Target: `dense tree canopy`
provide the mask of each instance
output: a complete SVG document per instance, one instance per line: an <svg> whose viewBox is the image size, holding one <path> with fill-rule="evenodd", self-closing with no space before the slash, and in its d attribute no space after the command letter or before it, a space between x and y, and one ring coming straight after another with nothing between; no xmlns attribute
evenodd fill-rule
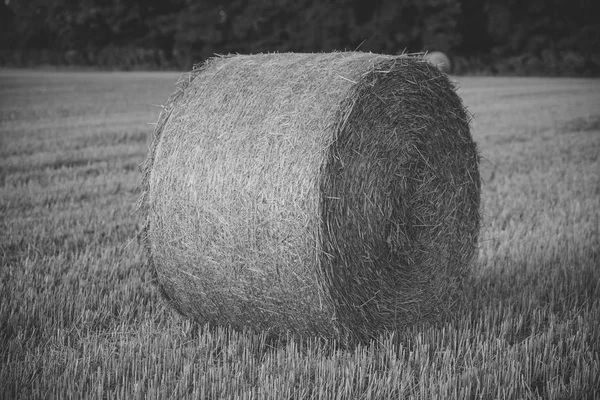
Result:
<svg viewBox="0 0 600 400"><path fill-rule="evenodd" d="M56 63L119 68L186 68L215 54L278 51L324 51L358 49L391 54L441 49L456 60L456 72L475 70L504 73L566 74L598 74L600 70L600 25L593 10L593 0L254 0L11 0L0 6L2 64Z"/></svg>

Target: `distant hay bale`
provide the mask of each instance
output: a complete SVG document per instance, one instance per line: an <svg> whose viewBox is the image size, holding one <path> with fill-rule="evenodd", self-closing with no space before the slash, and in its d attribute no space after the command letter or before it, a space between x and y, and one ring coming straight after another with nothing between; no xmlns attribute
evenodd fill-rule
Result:
<svg viewBox="0 0 600 400"><path fill-rule="evenodd" d="M425 54L425 59L445 73L450 73L451 69L451 63L447 55L442 52L438 51L432 51L434 52L429 52Z"/></svg>
<svg viewBox="0 0 600 400"><path fill-rule="evenodd" d="M419 322L435 320L451 310L475 249L479 227L480 179L478 169L479 156L471 136L466 111L448 78L418 56L391 56L354 52L341 53L236 55L211 59L185 78L160 115L149 154L143 168L143 193L139 203L146 220L145 239L149 262L164 297L181 313L204 323L279 332L289 330L299 334L367 338L385 330L403 329Z"/></svg>

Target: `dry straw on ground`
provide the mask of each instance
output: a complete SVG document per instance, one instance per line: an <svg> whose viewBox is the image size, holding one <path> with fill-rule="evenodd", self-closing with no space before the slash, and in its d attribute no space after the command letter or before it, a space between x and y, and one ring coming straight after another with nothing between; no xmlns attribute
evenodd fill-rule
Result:
<svg viewBox="0 0 600 400"><path fill-rule="evenodd" d="M438 51L432 51L434 52L429 52L425 54L425 59L437 67L442 71L446 73L450 73L451 69L451 63L448 57L445 53Z"/></svg>
<svg viewBox="0 0 600 400"><path fill-rule="evenodd" d="M149 254L149 264L166 299L180 312L201 322L314 335L339 335L364 338L386 329L402 329L417 322L435 320L450 310L476 245L479 226L480 185L477 150L470 133L467 114L449 79L420 56L387 56L354 52L341 53L236 55L211 59L188 75L162 111L144 169L141 207L146 219L146 243Z"/></svg>

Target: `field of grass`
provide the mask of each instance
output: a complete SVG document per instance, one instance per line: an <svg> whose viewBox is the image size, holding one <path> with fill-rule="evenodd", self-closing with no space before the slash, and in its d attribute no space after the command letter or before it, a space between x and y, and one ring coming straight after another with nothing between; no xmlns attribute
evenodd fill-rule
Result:
<svg viewBox="0 0 600 400"><path fill-rule="evenodd" d="M292 337L274 341L259 332L233 332L224 327L195 326L168 309L152 285L150 272L145 269L140 237L141 216L133 212L139 193L139 165L145 158L153 121L173 89L177 73L88 73L0 70L0 399L98 398L297 399L418 399L600 399L600 80L472 77L459 79L459 92L473 116L473 134L482 152L484 222L478 256L457 318L441 326L422 326L407 332L392 333L363 346L347 350L331 341Z"/></svg>

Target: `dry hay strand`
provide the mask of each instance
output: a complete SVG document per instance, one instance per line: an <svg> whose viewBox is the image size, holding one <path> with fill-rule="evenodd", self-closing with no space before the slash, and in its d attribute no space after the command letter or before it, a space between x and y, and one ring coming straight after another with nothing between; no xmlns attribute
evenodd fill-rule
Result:
<svg viewBox="0 0 600 400"><path fill-rule="evenodd" d="M181 313L202 323L311 335L368 338L386 330L403 329L420 322L436 320L451 310L475 250L479 227L480 184L477 149L470 133L467 112L448 78L419 55L387 56L356 52L335 53L235 55L211 59L187 75L160 115L149 154L143 168L143 193L139 203L146 220L145 237L149 265L165 298Z"/></svg>
<svg viewBox="0 0 600 400"><path fill-rule="evenodd" d="M432 64L437 67L443 72L450 73L451 69L451 63L448 57L445 53L438 51L432 51L434 52L429 52L425 54L425 59Z"/></svg>

